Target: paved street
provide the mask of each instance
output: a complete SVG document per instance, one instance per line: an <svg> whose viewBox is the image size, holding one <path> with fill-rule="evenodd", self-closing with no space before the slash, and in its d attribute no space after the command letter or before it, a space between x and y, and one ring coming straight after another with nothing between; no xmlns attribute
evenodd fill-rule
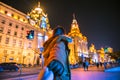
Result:
<svg viewBox="0 0 120 80"><path fill-rule="evenodd" d="M41 68L39 67L33 67L35 68L31 67L29 68L22 68L22 71L20 73L20 69L18 72L12 71L10 71L0 72L0 80L2 79L6 79L15 77L26 76L30 75L37 74L39 73Z"/></svg>
<svg viewBox="0 0 120 80"><path fill-rule="evenodd" d="M113 72L115 73L109 72L95 71L88 71L84 72L86 71L72 70L72 80L120 80L120 75L119 77L120 72Z"/></svg>
<svg viewBox="0 0 120 80"><path fill-rule="evenodd" d="M105 72L104 73L103 68L96 69L98 68L94 67L91 67L90 66L89 71L84 71L83 68L73 69L72 70L72 80L120 80L120 75L119 77L120 72ZM37 80L37 78L38 74L34 74L36 75L31 75L20 77L13 78L3 79L4 80Z"/></svg>

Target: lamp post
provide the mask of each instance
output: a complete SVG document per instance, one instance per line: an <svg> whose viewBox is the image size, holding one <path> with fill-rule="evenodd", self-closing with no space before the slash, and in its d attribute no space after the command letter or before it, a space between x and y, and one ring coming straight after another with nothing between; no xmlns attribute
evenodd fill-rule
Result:
<svg viewBox="0 0 120 80"><path fill-rule="evenodd" d="M5 60L6 63L7 54L5 52L4 56Z"/></svg>
<svg viewBox="0 0 120 80"><path fill-rule="evenodd" d="M8 56L7 52L8 51L4 50L4 59L5 63Z"/></svg>

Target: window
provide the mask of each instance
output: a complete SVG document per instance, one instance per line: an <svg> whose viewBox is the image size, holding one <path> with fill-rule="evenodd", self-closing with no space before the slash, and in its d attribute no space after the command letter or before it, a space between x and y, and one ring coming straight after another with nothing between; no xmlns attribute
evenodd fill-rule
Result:
<svg viewBox="0 0 120 80"><path fill-rule="evenodd" d="M9 28L7 34L10 35L11 31Z"/></svg>
<svg viewBox="0 0 120 80"><path fill-rule="evenodd" d="M19 45L21 48L22 44L22 41L19 41Z"/></svg>
<svg viewBox="0 0 120 80"><path fill-rule="evenodd" d="M30 56L30 53L28 53L28 56Z"/></svg>
<svg viewBox="0 0 120 80"><path fill-rule="evenodd" d="M18 56L19 55L22 53L18 52Z"/></svg>
<svg viewBox="0 0 120 80"><path fill-rule="evenodd" d="M5 11L5 15L6 14L9 12Z"/></svg>
<svg viewBox="0 0 120 80"><path fill-rule="evenodd" d="M4 24L5 24L5 20L2 20L1 23Z"/></svg>
<svg viewBox="0 0 120 80"><path fill-rule="evenodd" d="M0 43L2 40L2 36L0 36Z"/></svg>
<svg viewBox="0 0 120 80"><path fill-rule="evenodd" d="M20 16L18 16L18 19L20 19Z"/></svg>
<svg viewBox="0 0 120 80"><path fill-rule="evenodd" d="M31 42L29 42L28 47L29 48L31 48Z"/></svg>
<svg viewBox="0 0 120 80"><path fill-rule="evenodd" d="M0 33L3 33L4 27L0 27Z"/></svg>
<svg viewBox="0 0 120 80"><path fill-rule="evenodd" d="M4 53L4 57L7 57L7 50L4 50L3 53Z"/></svg>
<svg viewBox="0 0 120 80"><path fill-rule="evenodd" d="M7 50L4 50L4 53L7 53Z"/></svg>
<svg viewBox="0 0 120 80"><path fill-rule="evenodd" d="M18 25L16 25L16 28L18 28Z"/></svg>
<svg viewBox="0 0 120 80"><path fill-rule="evenodd" d="M11 50L11 54L14 54L16 52L12 51Z"/></svg>
<svg viewBox="0 0 120 80"><path fill-rule="evenodd" d="M17 36L17 32L14 32L14 36Z"/></svg>
<svg viewBox="0 0 120 80"><path fill-rule="evenodd" d="M12 14L12 17L14 17L14 14Z"/></svg>
<svg viewBox="0 0 120 80"><path fill-rule="evenodd" d="M24 30L23 26L21 29L22 30Z"/></svg>
<svg viewBox="0 0 120 80"><path fill-rule="evenodd" d="M23 38L23 33L21 33L20 36L20 38Z"/></svg>
<svg viewBox="0 0 120 80"><path fill-rule="evenodd" d="M25 21L25 19L22 20Z"/></svg>
<svg viewBox="0 0 120 80"><path fill-rule="evenodd" d="M16 39L13 39L13 46L17 45L16 44Z"/></svg>
<svg viewBox="0 0 120 80"><path fill-rule="evenodd" d="M12 23L9 23L9 26L12 26Z"/></svg>
<svg viewBox="0 0 120 80"><path fill-rule="evenodd" d="M9 38L7 36L5 43L6 44L10 43L9 42Z"/></svg>

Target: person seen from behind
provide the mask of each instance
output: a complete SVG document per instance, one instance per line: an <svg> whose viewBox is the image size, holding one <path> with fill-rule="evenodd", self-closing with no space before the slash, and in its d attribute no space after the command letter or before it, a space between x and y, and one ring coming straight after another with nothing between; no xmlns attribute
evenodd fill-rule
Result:
<svg viewBox="0 0 120 80"><path fill-rule="evenodd" d="M52 80L50 79L44 79L47 78L47 75L45 78L45 75L44 75L46 72L47 71L49 75L51 73L52 76L50 77L53 77L53 80L71 80L71 73L69 64L69 60L68 59L70 51L68 47L68 43L73 41L72 40L72 39L66 36L65 35L65 31L63 27L59 26L58 26L53 30L53 34L52 37L47 40L44 44L44 49L43 53L44 61L44 66L48 68L47 69L46 71L46 68L42 70L43 72L39 74L38 79L38 80L42 79L40 80Z"/></svg>
<svg viewBox="0 0 120 80"><path fill-rule="evenodd" d="M85 67L88 72L89 63L86 59L85 61Z"/></svg>

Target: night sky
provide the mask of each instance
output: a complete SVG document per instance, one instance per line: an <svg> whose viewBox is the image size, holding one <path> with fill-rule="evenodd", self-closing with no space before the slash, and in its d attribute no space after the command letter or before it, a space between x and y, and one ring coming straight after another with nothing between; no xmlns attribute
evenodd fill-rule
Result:
<svg viewBox="0 0 120 80"><path fill-rule="evenodd" d="M0 1L5 3L15 8L20 11L25 13L29 12L36 6L37 6L38 1L42 2L41 3L41 7L45 13L46 12L48 15L48 17L50 22L51 28L53 28L58 25L64 26L67 31L67 34L70 30L70 29L73 17L73 13L75 13L76 19L78 22L81 33L87 37L88 39L88 45L89 47L92 42L95 45L96 49L100 49L102 47L112 47L114 51L120 51L120 29L119 31L120 23L120 16L118 0L0 0Z"/></svg>

